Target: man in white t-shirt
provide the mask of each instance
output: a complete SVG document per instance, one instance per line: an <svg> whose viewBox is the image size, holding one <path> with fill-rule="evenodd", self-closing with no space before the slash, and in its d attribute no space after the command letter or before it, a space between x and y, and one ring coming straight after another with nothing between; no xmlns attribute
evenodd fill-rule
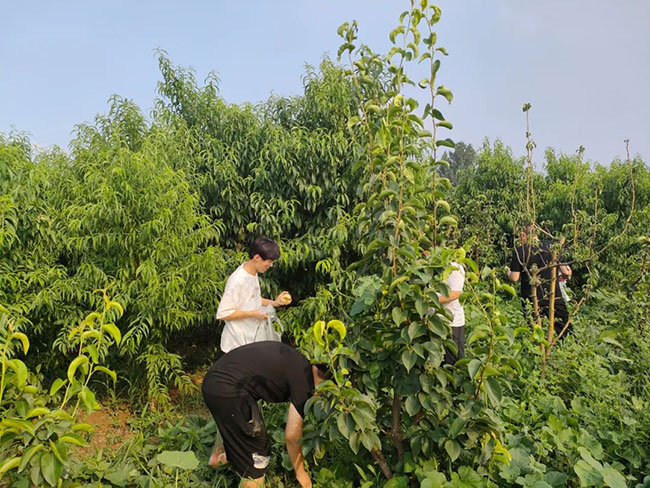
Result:
<svg viewBox="0 0 650 488"><path fill-rule="evenodd" d="M238 267L230 276L226 284L217 312L217 319L225 321L225 325L221 338L221 350L226 353L237 347L262 340L266 340L266 335L260 334L261 326L269 317L261 308L270 305L277 307L287 305L292 299L286 290L282 292L273 300L261 297L258 274L266 272L280 256L280 250L278 244L268 237L260 236L255 239L249 249L249 260Z"/></svg>
<svg viewBox="0 0 650 488"><path fill-rule="evenodd" d="M438 294L440 303L450 312L453 318L451 325L453 339L457 346L458 350L456 356L450 351L446 349L445 358L445 363L449 364L453 364L464 357L465 343L465 316L463 306L459 303L459 298L462 293L465 279L465 270L459 263L451 262L450 264L454 269L449 275L446 282L449 290L448 296Z"/></svg>

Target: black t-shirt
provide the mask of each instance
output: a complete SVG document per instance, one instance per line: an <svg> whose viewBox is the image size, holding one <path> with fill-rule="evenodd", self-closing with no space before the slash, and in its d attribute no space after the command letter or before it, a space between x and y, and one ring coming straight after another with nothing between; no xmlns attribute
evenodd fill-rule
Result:
<svg viewBox="0 0 650 488"><path fill-rule="evenodd" d="M526 299L532 300L532 291L529 274L532 276L532 271L535 266L540 269L545 267L552 263L552 255L548 245L534 246L530 246L526 244L518 247L514 250L509 270L520 273L521 287L521 296ZM537 287L537 294L538 300L546 299L550 299L550 289L553 273L557 274L557 267L543 270L539 275L542 285ZM559 290L556 293L556 299L561 298Z"/></svg>
<svg viewBox="0 0 650 488"><path fill-rule="evenodd" d="M261 399L272 403L291 402L303 418L305 402L312 396L314 381L310 362L299 352L291 346L279 342L265 341L245 345L232 350L223 356L209 368L204 380L204 385L217 395L229 398L248 396L257 401Z"/></svg>

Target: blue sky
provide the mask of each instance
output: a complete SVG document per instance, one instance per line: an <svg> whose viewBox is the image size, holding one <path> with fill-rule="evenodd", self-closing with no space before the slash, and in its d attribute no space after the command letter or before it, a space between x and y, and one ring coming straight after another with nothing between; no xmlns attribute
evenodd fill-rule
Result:
<svg viewBox="0 0 650 488"><path fill-rule="evenodd" d="M221 79L221 94L229 103L258 102L273 93L284 95L300 94L305 63L316 65L326 52L334 58L339 42L335 29L346 20L358 20L361 40L380 52L388 47L388 34L408 2L397 0L340 0L316 1L280 0L114 1L108 2L34 0L29 2L5 2L0 31L0 132L15 130L30 133L32 142L41 146L56 144L66 149L75 125L106 111L108 98L115 93L133 100L148 114L153 104L159 75L154 49L163 48L174 64L194 67L199 80L215 70ZM525 153L523 103L532 102L531 126L538 148L534 159L543 160L543 149L550 146L570 154L584 144L587 159L604 163L624 154L624 139L630 138L632 153L650 159L650 0L544 0L442 0L443 15L439 28L439 42L451 52L444 61L438 78L454 92L455 100L443 113L455 124L450 137L480 146L484 137L502 139L518 155Z"/></svg>

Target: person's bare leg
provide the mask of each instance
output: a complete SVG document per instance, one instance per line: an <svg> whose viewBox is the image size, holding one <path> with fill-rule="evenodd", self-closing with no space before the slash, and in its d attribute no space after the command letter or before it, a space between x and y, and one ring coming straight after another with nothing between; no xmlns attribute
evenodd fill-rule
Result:
<svg viewBox="0 0 650 488"><path fill-rule="evenodd" d="M224 448L222 444L222 440L220 435L217 435L214 446L213 451L209 460L209 465L216 468L220 465L224 465L228 462Z"/></svg>
<svg viewBox="0 0 650 488"><path fill-rule="evenodd" d="M256 479L243 479L241 484L240 487L243 488L263 488L264 486L264 476L261 477Z"/></svg>

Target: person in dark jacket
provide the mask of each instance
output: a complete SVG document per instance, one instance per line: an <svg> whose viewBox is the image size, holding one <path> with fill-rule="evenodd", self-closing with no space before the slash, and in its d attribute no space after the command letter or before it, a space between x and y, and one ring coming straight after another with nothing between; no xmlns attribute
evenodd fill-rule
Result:
<svg viewBox="0 0 650 488"><path fill-rule="evenodd" d="M552 262L552 254L548 245L539 243L534 233L534 226L530 223L525 223L520 236L522 244L514 249L509 269L507 274L510 281L515 282L521 280L521 287L520 294L524 309L533 309L533 298L536 293L540 315L550 316L551 284L554 276L556 280L556 288L554 304L555 323L554 327L557 334L562 331L568 319L568 311L560 290L558 279L558 271L569 280L573 272L568 265L550 266ZM540 283L536 286L530 283L535 268L541 270L538 275Z"/></svg>

